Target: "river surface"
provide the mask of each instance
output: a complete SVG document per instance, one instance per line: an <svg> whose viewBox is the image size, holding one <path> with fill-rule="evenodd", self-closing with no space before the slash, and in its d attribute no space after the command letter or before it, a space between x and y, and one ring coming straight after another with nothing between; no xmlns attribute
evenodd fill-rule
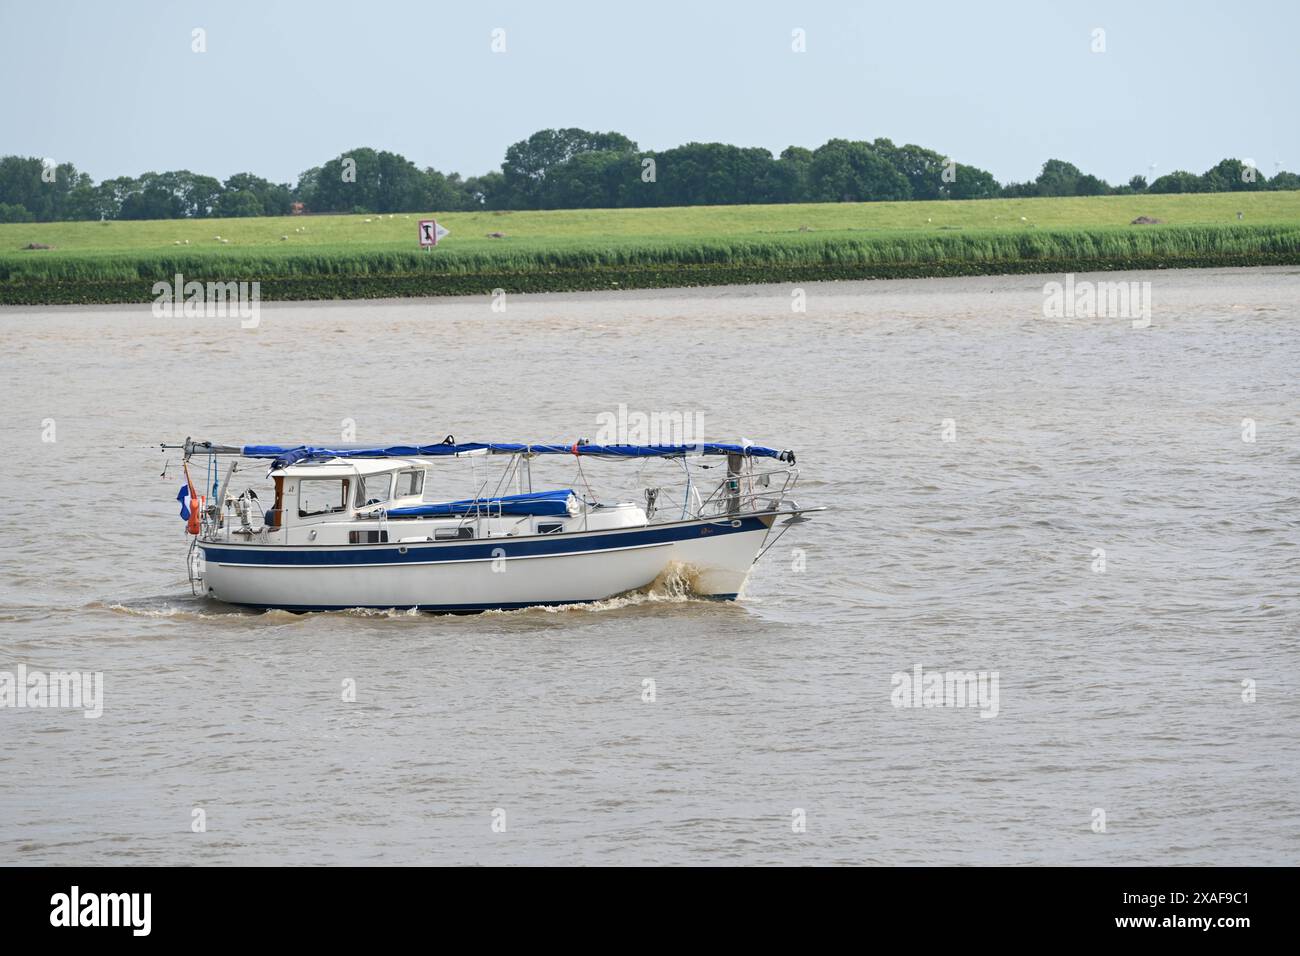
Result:
<svg viewBox="0 0 1300 956"><path fill-rule="evenodd" d="M0 308L6 525L0 555L0 670L102 672L102 717L74 709L0 707L0 863L1297 864L1300 845L1300 269L1245 269L1077 277L1151 282L1148 329L1123 316L1047 318L1043 276L807 284L803 302L787 286L507 297L502 313L489 298L263 305L256 329L232 319L156 319L147 307ZM351 420L358 440L570 440L588 436L622 403L632 412L698 414L710 440L750 440L799 452L801 501L831 509L792 529L756 568L739 603L709 603L669 586L595 606L450 617L395 612L247 613L192 597L185 573L186 534L177 515L178 461L156 445L183 439L337 441ZM978 707L899 706L898 679L916 669L997 674L996 694ZM589 476L597 491L638 477L613 465ZM562 487L575 479L567 459L552 466Z"/></svg>

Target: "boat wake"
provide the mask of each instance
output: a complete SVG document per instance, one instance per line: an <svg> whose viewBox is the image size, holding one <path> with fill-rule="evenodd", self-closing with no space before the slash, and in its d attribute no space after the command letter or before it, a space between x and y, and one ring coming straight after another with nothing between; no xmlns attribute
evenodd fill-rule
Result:
<svg viewBox="0 0 1300 956"><path fill-rule="evenodd" d="M228 620L233 617L252 618L275 614L281 615L288 621L298 616L287 612L264 612L210 601L204 598L190 598L178 599L166 597L147 598L126 602L92 602L84 606L89 610L102 610L117 614L152 619L170 619L205 621Z"/></svg>
<svg viewBox="0 0 1300 956"><path fill-rule="evenodd" d="M656 606L666 604L706 603L712 605L718 603L713 598L699 594L697 590L698 572L692 567L678 563L673 563L646 587L599 601L552 606L541 605L521 609L484 612L490 614L516 614L541 613L555 614L605 612L643 606Z"/></svg>

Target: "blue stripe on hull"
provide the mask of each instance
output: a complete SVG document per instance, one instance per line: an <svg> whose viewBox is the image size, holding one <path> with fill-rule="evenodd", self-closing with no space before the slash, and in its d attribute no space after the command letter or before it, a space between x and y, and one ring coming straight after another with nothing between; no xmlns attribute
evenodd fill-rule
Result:
<svg viewBox="0 0 1300 956"><path fill-rule="evenodd" d="M363 545L345 549L326 549L313 546L253 546L242 548L200 545L205 561L250 566L340 566L445 562L585 553L641 545L668 543L713 535L740 533L765 529L766 525L757 517L747 516L738 520L739 526L733 527L729 521L638 529L634 531L516 538L492 538L470 544Z"/></svg>

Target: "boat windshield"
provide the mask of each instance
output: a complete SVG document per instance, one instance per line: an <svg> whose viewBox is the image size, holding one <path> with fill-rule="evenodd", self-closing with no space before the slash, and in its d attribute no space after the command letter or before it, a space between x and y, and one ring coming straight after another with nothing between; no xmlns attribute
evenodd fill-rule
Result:
<svg viewBox="0 0 1300 956"><path fill-rule="evenodd" d="M389 500L392 477L391 472L366 476L362 478L359 485L357 507L363 507L385 503Z"/></svg>

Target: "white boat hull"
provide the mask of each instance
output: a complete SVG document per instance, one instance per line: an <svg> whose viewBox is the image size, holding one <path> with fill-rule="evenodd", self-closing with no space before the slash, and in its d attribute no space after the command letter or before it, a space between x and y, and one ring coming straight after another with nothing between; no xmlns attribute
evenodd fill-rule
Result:
<svg viewBox="0 0 1300 956"><path fill-rule="evenodd" d="M306 545L236 545L200 542L203 553L202 578L204 592L213 599L234 604L294 610L319 610L357 608L415 608L453 613L597 601L646 587L677 565L695 594L723 598L737 598L776 515L746 515L742 518L677 522L611 531L494 538L471 541L321 547Z"/></svg>

